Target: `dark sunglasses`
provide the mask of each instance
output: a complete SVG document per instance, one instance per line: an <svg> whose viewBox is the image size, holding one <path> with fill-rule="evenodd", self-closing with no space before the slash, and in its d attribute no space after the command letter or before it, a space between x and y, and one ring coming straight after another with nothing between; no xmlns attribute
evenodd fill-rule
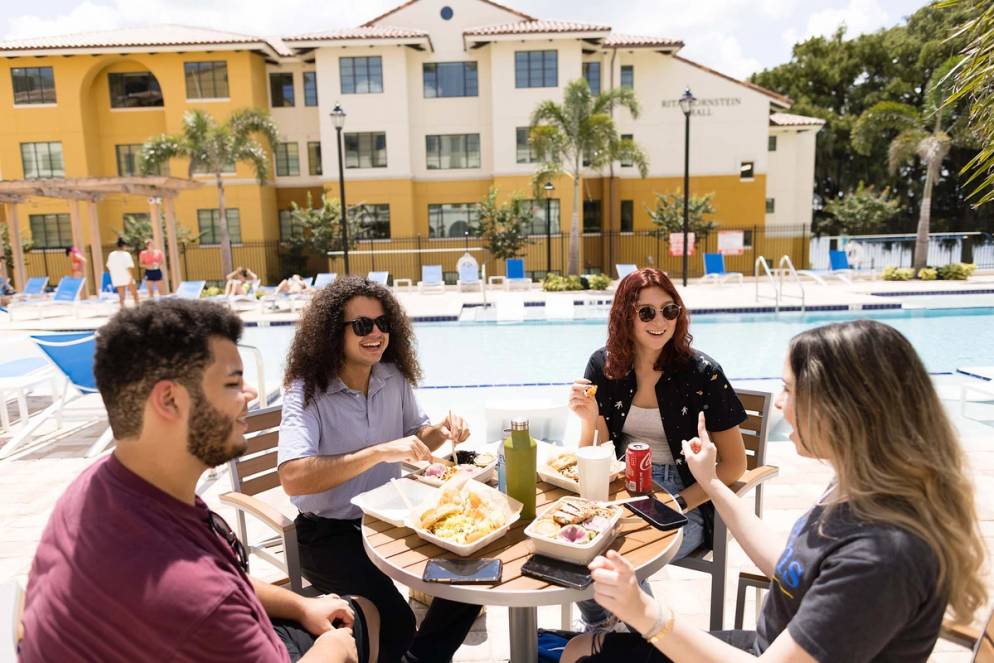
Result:
<svg viewBox="0 0 994 663"><path fill-rule="evenodd" d="M344 321L343 324L351 324L354 333L360 337L368 335L372 332L374 324L379 328L381 332L388 334L392 331L389 319L387 315L382 315L374 319L367 317L359 317L350 321Z"/></svg>
<svg viewBox="0 0 994 663"><path fill-rule="evenodd" d="M208 524L211 530L225 540L235 553L238 566L247 574L249 570L248 554L244 546L226 522L220 515L213 511L209 511Z"/></svg>
<svg viewBox="0 0 994 663"><path fill-rule="evenodd" d="M635 306L639 319L643 322L648 323L655 319L657 310L654 306L646 304L647 305ZM674 321L680 314L682 307L674 303L668 303L658 308L664 319Z"/></svg>

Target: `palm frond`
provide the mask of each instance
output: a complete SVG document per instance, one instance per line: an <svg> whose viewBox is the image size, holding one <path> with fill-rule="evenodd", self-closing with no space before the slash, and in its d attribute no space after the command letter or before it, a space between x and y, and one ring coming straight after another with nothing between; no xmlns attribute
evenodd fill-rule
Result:
<svg viewBox="0 0 994 663"><path fill-rule="evenodd" d="M633 119L638 119L640 112L640 106L633 90L629 88L622 88L618 87L601 93L594 101L592 109L592 113L609 113L612 106L619 106L628 109Z"/></svg>
<svg viewBox="0 0 994 663"><path fill-rule="evenodd" d="M161 167L167 164L172 158L188 156L183 142L179 137L164 134L148 139L142 146L139 168L142 175L152 175L160 172Z"/></svg>
<svg viewBox="0 0 994 663"><path fill-rule="evenodd" d="M278 127L268 113L256 108L243 108L233 112L227 123L235 137L247 137L254 134L258 134L266 138L270 145L274 148L278 140Z"/></svg>
<svg viewBox="0 0 994 663"><path fill-rule="evenodd" d="M914 158L918 152L919 144L928 137L928 133L919 128L904 130L894 138L889 145L888 150L888 165L889 169L892 174L896 172L900 166L906 163Z"/></svg>
<svg viewBox="0 0 994 663"><path fill-rule="evenodd" d="M883 101L875 104L858 117L852 131L851 141L854 149L859 153L865 155L871 154L874 144L887 134L891 132L901 132L921 127L921 118L919 112L913 107L907 104L889 101Z"/></svg>
<svg viewBox="0 0 994 663"><path fill-rule="evenodd" d="M257 179L260 184L264 184L269 175L269 158L266 151L260 143L253 139L247 139L237 143L234 147L231 155L234 162L243 161L248 162L252 167Z"/></svg>
<svg viewBox="0 0 994 663"><path fill-rule="evenodd" d="M951 140L949 135L941 131L929 135L924 138L918 143L917 150L917 154L922 161L937 179L942 162L950 151L951 145Z"/></svg>
<svg viewBox="0 0 994 663"><path fill-rule="evenodd" d="M564 107L555 102L546 100L540 103L532 113L530 124L532 128L540 124L553 125L565 130L570 126L571 122L565 111Z"/></svg>

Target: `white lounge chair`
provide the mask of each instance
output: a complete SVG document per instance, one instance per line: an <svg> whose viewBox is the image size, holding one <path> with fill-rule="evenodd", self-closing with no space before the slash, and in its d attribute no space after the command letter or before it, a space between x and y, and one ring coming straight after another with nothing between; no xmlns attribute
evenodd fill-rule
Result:
<svg viewBox="0 0 994 663"><path fill-rule="evenodd" d="M989 366L985 367L970 367L958 368L956 372L977 379L961 383L960 398L961 412L962 416L966 417L966 406L970 391L986 397L980 400L989 401L994 401L994 366Z"/></svg>
<svg viewBox="0 0 994 663"><path fill-rule="evenodd" d="M484 284L480 276L480 270L479 265L476 260L468 252L461 256L457 264L457 270L458 274L457 285L457 290L462 291L466 289L479 289L482 293Z"/></svg>
<svg viewBox="0 0 994 663"><path fill-rule="evenodd" d="M9 312L11 321L14 321L14 310L37 310L38 320L42 319L42 312L52 310L61 305L71 305L73 317L78 317L78 306L85 283L85 278L74 278L66 276L61 279L57 288L50 298L29 300L10 307Z"/></svg>
<svg viewBox="0 0 994 663"><path fill-rule="evenodd" d="M367 276L367 280L368 280L381 285L388 288L389 272L385 271L370 271Z"/></svg>
<svg viewBox="0 0 994 663"><path fill-rule="evenodd" d="M327 285L334 283L337 279L337 273L319 273L314 277L313 288L315 289L319 289Z"/></svg>
<svg viewBox="0 0 994 663"><path fill-rule="evenodd" d="M637 265L633 264L616 264L615 267L618 275L618 279L621 280L630 274L638 269Z"/></svg>
<svg viewBox="0 0 994 663"><path fill-rule="evenodd" d="M711 282L719 284L731 279L736 279L741 286L743 282L743 274L739 272L728 272L725 268L724 255L720 253L704 253L705 276L702 278L702 282Z"/></svg>
<svg viewBox="0 0 994 663"><path fill-rule="evenodd" d="M8 396L12 394L18 403L19 423L26 423L29 417L27 402L27 393L37 386L48 382L50 386L53 399L59 394L57 373L46 360L40 357L23 357L18 359L0 363L0 432L7 433L10 429L10 421L7 406Z"/></svg>
<svg viewBox="0 0 994 663"><path fill-rule="evenodd" d="M428 293L439 294L445 294L445 285L442 267L441 265L423 265L421 269L422 275L422 279L417 283L418 292L424 294Z"/></svg>

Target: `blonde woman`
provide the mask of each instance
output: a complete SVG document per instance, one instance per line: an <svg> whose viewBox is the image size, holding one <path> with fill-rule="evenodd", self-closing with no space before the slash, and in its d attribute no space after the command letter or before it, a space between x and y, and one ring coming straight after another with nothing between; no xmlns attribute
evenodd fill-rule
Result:
<svg viewBox="0 0 994 663"><path fill-rule="evenodd" d="M893 328L870 320L827 325L803 333L792 339L783 371L783 390L775 403L793 429L790 435L799 455L822 459L833 467L837 476L820 499L794 526L785 545L777 545L774 533L715 476L716 451L701 422L698 438L682 443L691 470L746 553L772 581L756 631L730 631L708 634L687 626L665 600L656 601L640 589L630 564L614 552L591 562L596 600L642 634L583 635L569 642L562 661L746 661L755 658L780 662L926 661L936 641L947 607L957 621L968 623L987 597L978 573L986 556L976 517L972 486L965 474L964 454L921 360L907 340Z"/></svg>

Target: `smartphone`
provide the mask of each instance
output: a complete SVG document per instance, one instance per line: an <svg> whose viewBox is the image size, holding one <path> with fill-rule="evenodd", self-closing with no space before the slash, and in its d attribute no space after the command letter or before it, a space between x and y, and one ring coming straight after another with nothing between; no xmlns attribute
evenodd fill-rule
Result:
<svg viewBox="0 0 994 663"><path fill-rule="evenodd" d="M652 495L647 495L645 499L625 504L628 509L648 522L656 528L665 531L677 529L685 525L688 521L684 515L666 505Z"/></svg>
<svg viewBox="0 0 994 663"><path fill-rule="evenodd" d="M502 573L502 563L500 559L478 559L474 560L458 559L447 559L443 560L429 560L423 574L423 581L430 582L453 584L493 584L500 581Z"/></svg>
<svg viewBox="0 0 994 663"><path fill-rule="evenodd" d="M523 575L531 577L569 588L578 589L585 589L592 581L589 569L584 566L566 562L541 555L535 554L525 562L521 570Z"/></svg>

